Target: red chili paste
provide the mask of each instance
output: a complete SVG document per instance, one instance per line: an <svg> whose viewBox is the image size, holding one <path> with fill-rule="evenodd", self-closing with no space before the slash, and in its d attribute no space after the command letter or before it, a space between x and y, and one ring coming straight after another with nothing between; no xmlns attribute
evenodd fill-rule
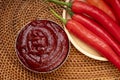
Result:
<svg viewBox="0 0 120 80"><path fill-rule="evenodd" d="M51 21L45 20L34 20L26 26L21 30L16 41L16 48L17 54L19 58L23 65L27 67L30 70L38 72L47 72L55 69L62 64L65 59L66 59L69 49L69 41L67 36L63 29L57 24Z"/></svg>

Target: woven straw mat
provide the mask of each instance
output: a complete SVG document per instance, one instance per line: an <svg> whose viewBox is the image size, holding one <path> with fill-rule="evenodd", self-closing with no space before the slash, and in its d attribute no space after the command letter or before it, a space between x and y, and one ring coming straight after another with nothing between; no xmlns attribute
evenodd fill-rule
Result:
<svg viewBox="0 0 120 80"><path fill-rule="evenodd" d="M0 80L120 80L120 73L111 63L107 62L98 61L90 58L84 55L75 49L71 43L71 45L70 54L67 59L65 63L58 69L54 71L51 73L42 74L40 73L34 73L28 70L21 65L16 56L15 47L15 40L17 36L18 31L26 24L31 21L35 19L49 19L54 21L63 26L61 22L50 12L48 7L52 7L58 13L62 15L62 11L63 9L61 7L51 3L45 2L45 0L0 0Z"/></svg>

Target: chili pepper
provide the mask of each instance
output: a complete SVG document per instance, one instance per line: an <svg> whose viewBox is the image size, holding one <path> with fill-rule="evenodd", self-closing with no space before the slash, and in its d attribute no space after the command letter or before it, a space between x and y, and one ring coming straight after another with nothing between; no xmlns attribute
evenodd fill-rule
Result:
<svg viewBox="0 0 120 80"><path fill-rule="evenodd" d="M57 17L62 21L63 21L67 29L74 35L78 38L82 40L97 50L101 53L101 55L105 57L112 63L120 70L120 59L117 55L111 48L110 46L109 48L109 45L96 35L86 28L81 24L78 22L74 20L70 19L71 20L66 20L61 17L55 12L52 10L51 10L56 17Z"/></svg>
<svg viewBox="0 0 120 80"><path fill-rule="evenodd" d="M70 8L71 8L71 10L75 13L82 14L80 13L85 14L86 14L92 17L97 20L100 24L102 24L105 29L120 43L120 28L118 24L117 26L117 23L110 17L104 12L98 8L94 6L86 4L85 2L79 1L74 1L73 3L65 2L57 0L48 0L50 1L60 5L65 5Z"/></svg>
<svg viewBox="0 0 120 80"><path fill-rule="evenodd" d="M101 38L116 52L120 57L120 48L117 44L116 42L110 34L108 34L107 30L106 32L104 28L101 27L103 26L101 26L91 19L81 14L73 14L72 19L82 24L83 25L88 29Z"/></svg>
<svg viewBox="0 0 120 80"><path fill-rule="evenodd" d="M72 6L72 11L76 13L85 13L91 16L95 19L101 24L102 24L105 29L119 42L120 42L120 27L106 14L101 10L93 6L85 4L85 3L78 1L80 2L74 2Z"/></svg>
<svg viewBox="0 0 120 80"><path fill-rule="evenodd" d="M117 20L118 20L118 21L120 25L120 0L103 0L105 1L110 5L114 12Z"/></svg>
<svg viewBox="0 0 120 80"><path fill-rule="evenodd" d="M109 6L102 0L86 0L88 3L92 5L97 7L102 10L107 14L115 21L117 22L117 21L114 14Z"/></svg>

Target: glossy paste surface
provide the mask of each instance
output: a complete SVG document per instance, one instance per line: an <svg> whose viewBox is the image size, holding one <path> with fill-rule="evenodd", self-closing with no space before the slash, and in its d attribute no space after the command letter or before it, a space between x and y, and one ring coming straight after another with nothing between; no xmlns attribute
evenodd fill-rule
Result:
<svg viewBox="0 0 120 80"><path fill-rule="evenodd" d="M47 72L55 69L62 64L65 59L66 59L69 49L69 41L67 36L63 29L58 25L55 23L51 21L45 20L34 20L23 28L20 32L16 41L16 48L17 54L20 60L23 64L25 66L29 69L34 71L41 72Z"/></svg>

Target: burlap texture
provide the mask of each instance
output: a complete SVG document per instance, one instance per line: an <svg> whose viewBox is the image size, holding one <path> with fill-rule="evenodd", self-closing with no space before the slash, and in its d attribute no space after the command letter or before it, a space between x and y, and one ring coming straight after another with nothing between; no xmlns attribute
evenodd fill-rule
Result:
<svg viewBox="0 0 120 80"><path fill-rule="evenodd" d="M0 80L120 80L120 71L117 70L111 63L107 62L98 61L87 57L75 49L71 43L71 45L70 54L67 59L65 63L58 69L55 71L51 73L44 74L40 74L34 73L29 71L21 65L17 58L15 51L15 40L17 36L18 31L26 24L31 21L35 19L49 19L54 21L63 26L61 22L56 18L53 16L48 7L50 7L50 6L55 9L58 13L62 14L62 8L59 6L57 6L54 4L46 2L43 2L46 0L1 0L3 1L0 0Z"/></svg>

